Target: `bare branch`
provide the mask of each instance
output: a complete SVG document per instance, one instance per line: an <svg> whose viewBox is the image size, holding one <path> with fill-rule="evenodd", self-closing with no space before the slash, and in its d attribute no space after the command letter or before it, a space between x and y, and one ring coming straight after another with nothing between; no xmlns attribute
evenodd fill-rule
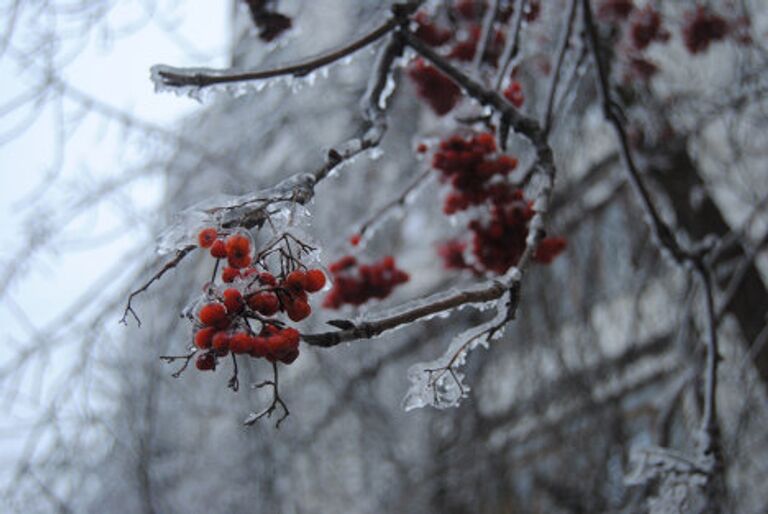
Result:
<svg viewBox="0 0 768 514"><path fill-rule="evenodd" d="M164 265L150 280L129 295L125 309L122 317L120 323L127 325L127 317L129 313L133 316L139 326L141 326L141 321L132 307L132 302L134 297L146 291L154 282L158 280L168 271L174 268L191 252L198 247L194 245L188 245L178 251L175 257Z"/></svg>
<svg viewBox="0 0 768 514"><path fill-rule="evenodd" d="M392 17L367 34L339 49L294 65L289 65L267 70L259 70L240 72L221 71L213 70L209 72L179 69L163 66L157 69L157 74L165 87L179 87L192 86L203 88L216 84L262 80L282 76L303 77L316 70L322 68L340 60L374 43L398 27L418 6L420 2L408 2L403 4L397 4Z"/></svg>
<svg viewBox="0 0 768 514"><path fill-rule="evenodd" d="M283 409L283 413L277 421L275 426L279 429L280 425L290 414L289 410L279 394L278 370L276 362L272 362L273 380L267 380L255 385L254 388L271 387L272 391L272 399L271 404L261 411L252 413L244 420L243 424L250 427L263 417L270 417L279 408Z"/></svg>

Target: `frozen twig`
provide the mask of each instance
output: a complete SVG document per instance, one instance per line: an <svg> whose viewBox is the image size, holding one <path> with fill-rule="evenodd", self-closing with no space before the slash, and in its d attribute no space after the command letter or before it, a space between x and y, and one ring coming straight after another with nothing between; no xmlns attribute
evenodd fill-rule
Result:
<svg viewBox="0 0 768 514"><path fill-rule="evenodd" d="M148 289L154 282L158 280L168 271L174 268L191 252L197 247L194 245L188 245L179 250L174 258L168 262L153 276L143 285L129 295L123 315L120 321L123 324L127 325L127 318L130 313L133 316L139 326L141 326L141 321L132 306L132 302L135 297Z"/></svg>
<svg viewBox="0 0 768 514"><path fill-rule="evenodd" d="M515 4L514 17L512 23L512 30L507 38L504 50L500 59L500 63L494 83L494 89L498 90L502 85L504 79L508 71L509 66L513 59L517 56L519 49L519 37L523 19L524 18L523 11L528 0L517 0Z"/></svg>
<svg viewBox="0 0 768 514"><path fill-rule="evenodd" d="M197 350L193 350L184 355L166 355L160 356L160 359L164 361L169 364L178 361L182 361L182 366L176 371L172 375L173 378L179 378L181 375L187 368L192 358L197 354Z"/></svg>
<svg viewBox="0 0 768 514"><path fill-rule="evenodd" d="M174 68L166 66L156 68L157 75L163 86L172 88L189 87L204 88L213 85L239 82L263 80L282 76L303 77L316 70L323 68L348 56L374 43L398 27L418 6L421 2L409 2L402 4L396 4L393 16L370 32L364 35L341 48L311 59L299 63L266 70L258 70L237 72L230 70L221 71L217 70L206 71L193 69Z"/></svg>
<svg viewBox="0 0 768 514"><path fill-rule="evenodd" d="M361 237L365 235L370 228L375 224L381 221L392 210L405 205L408 200L409 195L421 185L428 178L432 171L429 167L420 173L398 196L385 204L359 226L357 233Z"/></svg>
<svg viewBox="0 0 768 514"><path fill-rule="evenodd" d="M478 44L472 62L472 69L476 76L479 76L479 71L484 57L491 42L495 38L493 28L495 19L499 10L499 0L492 0L491 5L487 5L485 14L483 20Z"/></svg>
<svg viewBox="0 0 768 514"><path fill-rule="evenodd" d="M283 413L276 422L276 428L279 428L281 423L291 414L286 405L279 395L279 384L278 379L279 375L276 361L272 362L273 376L273 380L267 380L253 386L253 388L272 387L272 399L270 404L264 409L258 412L251 413L244 421L244 425L249 426L254 424L263 417L270 417L278 408L282 409Z"/></svg>
<svg viewBox="0 0 768 514"><path fill-rule="evenodd" d="M307 344L322 347L332 347L341 343L361 339L369 339L377 336L384 332L419 320L441 312L448 311L467 304L479 304L497 300L512 286L498 280L492 280L482 286L458 292L452 295L421 305L392 316L359 323L350 328L338 331L312 334L303 334L302 338ZM513 282L519 281L519 276L514 274L510 277Z"/></svg>
<svg viewBox="0 0 768 514"><path fill-rule="evenodd" d="M571 36L578 7L578 0L570 0L567 18L561 34L555 65L549 85L546 106L542 121L543 129L545 134L549 133L552 123L552 116L555 99L560 79L560 75L565 56L569 48Z"/></svg>

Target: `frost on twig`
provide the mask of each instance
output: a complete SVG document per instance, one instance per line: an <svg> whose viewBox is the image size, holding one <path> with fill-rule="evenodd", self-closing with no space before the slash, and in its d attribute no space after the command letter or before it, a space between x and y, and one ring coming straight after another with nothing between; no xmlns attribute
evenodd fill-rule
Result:
<svg viewBox="0 0 768 514"><path fill-rule="evenodd" d="M227 196L221 195L190 207L179 214L173 224L161 234L158 240L158 253L163 254L178 250L188 245L197 243L197 235L202 227L211 227L227 230L240 227L248 229L259 228L266 223L277 231L285 227L294 225L297 220L307 215L307 210L302 206L312 198L315 181L311 174L297 174L281 182L274 187L239 196Z"/></svg>
<svg viewBox="0 0 768 514"><path fill-rule="evenodd" d="M464 375L460 370L465 364L469 353L479 346L487 348L491 340L500 337L510 317L510 298L513 293L510 290L495 303L497 312L493 319L472 328L455 336L445 353L433 361L418 363L409 368L408 375L411 385L402 402L403 407L406 411L427 406L442 409L458 406L461 400L469 395L469 387L463 383Z"/></svg>

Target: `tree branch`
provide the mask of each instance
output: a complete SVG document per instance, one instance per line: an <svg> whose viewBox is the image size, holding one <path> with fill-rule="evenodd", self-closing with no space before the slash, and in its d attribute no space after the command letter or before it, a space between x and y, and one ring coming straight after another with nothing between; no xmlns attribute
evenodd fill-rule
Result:
<svg viewBox="0 0 768 514"><path fill-rule="evenodd" d="M262 80L283 76L302 77L318 69L322 68L340 60L372 44L394 30L406 20L409 15L413 13L421 2L408 2L401 4L396 4L393 10L393 16L370 32L341 48L308 60L299 63L266 70L259 70L236 72L229 70L205 70L177 68L161 65L155 68L156 76L162 81L162 85L170 88L193 86L201 89L212 85L238 82Z"/></svg>

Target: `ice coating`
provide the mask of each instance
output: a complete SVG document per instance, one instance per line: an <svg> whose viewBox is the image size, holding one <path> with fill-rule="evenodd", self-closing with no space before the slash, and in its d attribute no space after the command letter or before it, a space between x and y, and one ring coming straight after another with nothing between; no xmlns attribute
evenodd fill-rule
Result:
<svg viewBox="0 0 768 514"><path fill-rule="evenodd" d="M204 101L215 95L221 94L237 98L250 93L257 93L274 86L284 87L294 93L300 92L303 88L313 86L317 80L318 72L313 72L303 76L294 76L290 75L269 77L255 80L240 80L215 83L196 84L203 75L207 78L224 77L239 73L245 70L229 69L220 70L208 68L179 68L161 64L150 67L150 77L156 93L165 93L169 92L181 97L186 96L200 102ZM178 84L173 82L180 79L191 84ZM327 73L321 73L320 76L327 77ZM168 74L174 75L172 79Z"/></svg>
<svg viewBox="0 0 768 514"><path fill-rule="evenodd" d="M494 303L497 312L493 319L474 327L455 336L445 353L437 359L412 365L409 369L407 375L411 385L401 404L406 411L429 406L439 409L457 407L462 399L468 396L469 388L463 382L465 375L458 370L466 363L467 355L479 346L487 348L490 340L501 336L508 318L507 304L511 298L509 291Z"/></svg>
<svg viewBox="0 0 768 514"><path fill-rule="evenodd" d="M295 227L309 218L309 211L303 204L309 201L313 193L314 177L308 174L296 174L280 182L274 187L239 196L219 195L205 200L188 208L176 215L173 222L158 238L157 250L160 255L179 250L191 244L197 244L197 235L201 229L208 227L221 228L227 226L237 226L252 215L262 210L270 217L266 225L276 233L288 227Z"/></svg>

